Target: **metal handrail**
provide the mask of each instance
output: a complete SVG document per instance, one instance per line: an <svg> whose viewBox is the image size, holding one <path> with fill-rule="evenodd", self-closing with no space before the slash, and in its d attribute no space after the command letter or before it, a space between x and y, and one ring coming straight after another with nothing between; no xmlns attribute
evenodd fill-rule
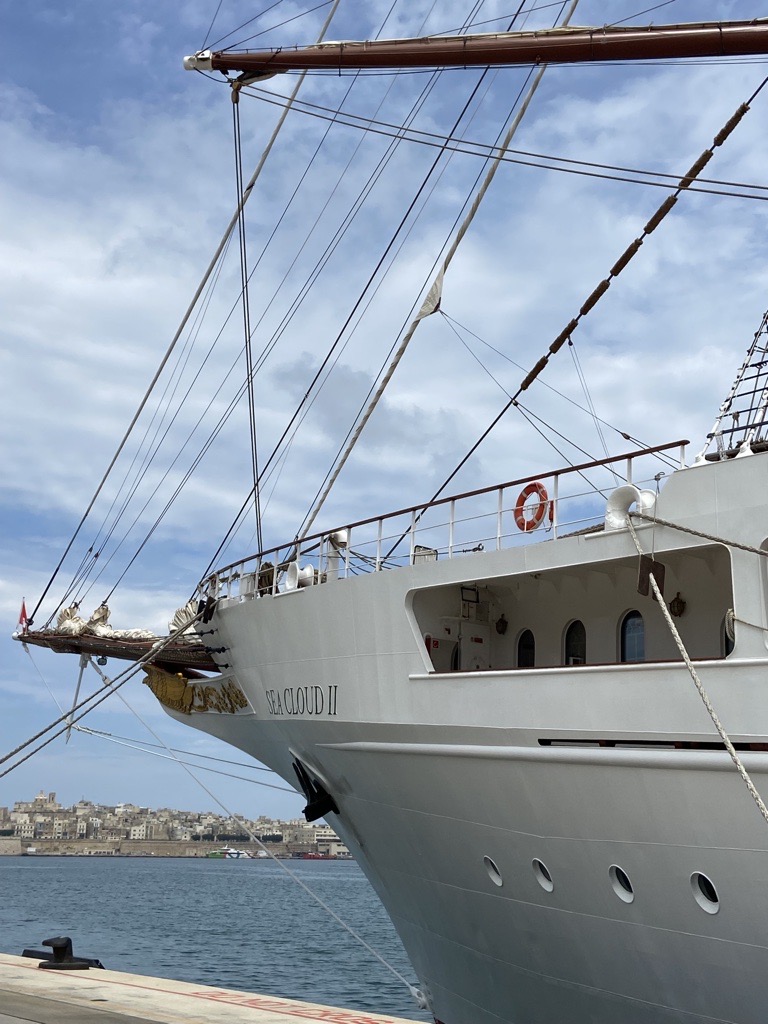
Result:
<svg viewBox="0 0 768 1024"><path fill-rule="evenodd" d="M321 545L332 534L344 529L351 535L352 530L375 523L379 523L377 543L376 568L381 568L382 523L403 516L411 516L412 529L405 531L411 534L411 549L414 542L413 524L429 509L448 504L452 507L449 522L452 537L452 526L455 520L453 512L456 502L495 492L500 494L508 488L528 484L544 478L554 480L553 499L559 497L559 482L561 477L625 461L628 467L627 480L631 479L631 468L633 459L680 448L680 463L682 467L685 447L689 440L680 440L652 447L639 449L619 455L518 478L501 483L441 498L434 501L415 505L394 511L381 516L372 516L331 530L327 529L301 539L301 550L305 553L315 540ZM291 549L300 550L295 539L239 559L215 571L198 585L204 590L207 581L216 578L220 579L236 568L242 571L249 562L261 562L270 556L278 556L275 563L272 589L275 593L280 552ZM501 515L501 496L497 516ZM502 541L499 527L498 545ZM346 566L348 572L348 557L347 553ZM451 538L449 547L454 546Z"/></svg>

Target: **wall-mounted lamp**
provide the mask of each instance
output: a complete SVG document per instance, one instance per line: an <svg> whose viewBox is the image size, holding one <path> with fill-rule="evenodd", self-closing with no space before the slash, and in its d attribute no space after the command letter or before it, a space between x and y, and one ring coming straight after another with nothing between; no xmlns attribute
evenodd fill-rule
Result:
<svg viewBox="0 0 768 1024"><path fill-rule="evenodd" d="M680 592L677 592L675 598L673 598L669 605L670 612L673 617L678 618L682 616L686 607L686 602L681 597Z"/></svg>
<svg viewBox="0 0 768 1024"><path fill-rule="evenodd" d="M496 631L499 635L503 635L506 633L508 626L508 622L506 619L504 614L502 613L499 619L496 621L495 626Z"/></svg>

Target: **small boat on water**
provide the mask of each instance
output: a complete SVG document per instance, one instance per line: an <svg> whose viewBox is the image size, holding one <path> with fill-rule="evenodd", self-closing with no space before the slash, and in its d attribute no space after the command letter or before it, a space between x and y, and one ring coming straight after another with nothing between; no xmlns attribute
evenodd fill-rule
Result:
<svg viewBox="0 0 768 1024"><path fill-rule="evenodd" d="M256 513L258 548L202 572L191 613L175 632L193 627L199 639L180 650L174 630L163 640L137 638L150 687L171 717L256 756L304 792L308 821L326 818L361 865L388 910L419 977L421 1002L439 1024L762 1024L768 997L768 502L768 316L755 309L756 330L734 379L730 370L712 429L691 454L685 439L641 445L625 434L618 453L512 472L500 481L450 494L447 489L480 440L434 495L383 514L348 514L318 530L316 516L419 324L442 310L449 263L472 224L467 219L427 262L437 273L421 285L391 362L383 366L308 514L276 540L261 533L265 465L256 446L256 359L249 353L243 395L248 395L254 483L242 509ZM522 62L534 78L553 62L619 62L768 55L768 20L732 23L553 30L285 47L255 54L201 51L185 59L188 70L224 74L235 100L274 75L325 68L325 97L345 71L486 66ZM695 161L660 185L663 201L637 219L631 240L622 239L610 267L554 335L528 340L523 379L490 427L520 406L562 349L566 350L681 199L691 195L713 155L764 100L759 87L731 116ZM135 658L138 651L93 628L65 634L52 626L19 634L19 640L82 655ZM487 142L487 185L509 156L509 143L533 93ZM472 197L441 196L457 222L487 194L483 181ZM371 115L366 130L409 137L410 121L388 126ZM285 457L305 411L301 403L274 458ZM465 144L448 129L436 140L442 155ZM365 284L338 338L371 298ZM237 860L249 854L226 847L208 857ZM314 314L302 328L315 338L323 333ZM396 231L370 281L399 244ZM345 116L341 99L328 116L334 123ZM240 210L253 188L241 182ZM249 275L244 261L239 288L244 295Z"/></svg>
<svg viewBox="0 0 768 1024"><path fill-rule="evenodd" d="M252 859L252 855L247 851L238 849L228 846L221 847L221 849L207 853L206 856L209 859L222 859L233 860Z"/></svg>

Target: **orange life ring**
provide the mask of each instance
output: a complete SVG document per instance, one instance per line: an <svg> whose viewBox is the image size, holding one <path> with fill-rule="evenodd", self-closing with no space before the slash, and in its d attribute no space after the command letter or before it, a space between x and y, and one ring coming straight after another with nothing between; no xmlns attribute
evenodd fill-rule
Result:
<svg viewBox="0 0 768 1024"><path fill-rule="evenodd" d="M526 532L532 531L541 525L546 515L549 504L548 494L542 482L532 482L523 489L518 497L515 507L514 514L515 522L519 530ZM537 495L539 500L529 507L529 516L525 515L525 503L532 495Z"/></svg>

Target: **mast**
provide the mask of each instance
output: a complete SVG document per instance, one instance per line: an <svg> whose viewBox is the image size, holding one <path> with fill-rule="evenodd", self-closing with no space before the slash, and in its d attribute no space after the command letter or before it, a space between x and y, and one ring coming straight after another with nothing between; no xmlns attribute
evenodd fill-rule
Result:
<svg viewBox="0 0 768 1024"><path fill-rule="evenodd" d="M768 53L768 19L755 19L750 21L683 24L641 27L608 26L460 36L430 36L417 39L336 42L304 47L291 47L254 52L203 51L184 58L184 67L189 70L246 72L248 76L269 77L277 73L300 70L352 70L524 64L621 61L735 56Z"/></svg>

